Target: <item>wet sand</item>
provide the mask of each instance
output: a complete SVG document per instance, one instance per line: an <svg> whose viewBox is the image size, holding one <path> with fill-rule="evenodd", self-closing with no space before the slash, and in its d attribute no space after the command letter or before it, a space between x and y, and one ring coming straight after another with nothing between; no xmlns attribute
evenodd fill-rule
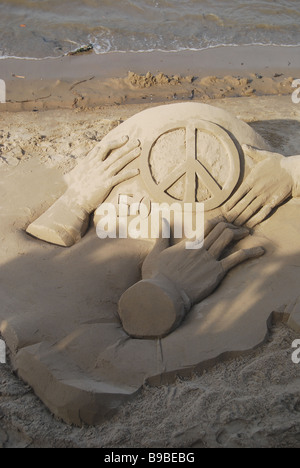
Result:
<svg viewBox="0 0 300 468"><path fill-rule="evenodd" d="M58 108L77 108L86 109L104 105L140 103L171 102L182 100L196 100L205 102L210 99L245 96L280 95L290 94L293 90L291 86L293 79L300 77L299 47L279 47L249 46L247 47L219 47L196 52L188 51L183 52L113 53L98 55L93 53L56 59L36 60L6 59L0 60L0 78L6 81L7 91L7 103L1 105L1 109L9 111L53 109Z"/></svg>
<svg viewBox="0 0 300 468"><path fill-rule="evenodd" d="M209 70L223 73L257 71L269 70L269 74L275 70L280 71L290 69L291 71L299 69L300 65L299 53L300 47L266 46L220 46L200 51L156 52L114 52L98 55L91 53L73 56L69 56L53 59L28 60L20 59L6 59L0 60L0 70L1 78L7 80L11 79L12 74L23 74L28 79L55 79L86 78L91 74L99 78L105 78L120 77L126 75L129 70L139 73L154 72L158 71L170 74L195 74L201 76L206 76Z"/></svg>

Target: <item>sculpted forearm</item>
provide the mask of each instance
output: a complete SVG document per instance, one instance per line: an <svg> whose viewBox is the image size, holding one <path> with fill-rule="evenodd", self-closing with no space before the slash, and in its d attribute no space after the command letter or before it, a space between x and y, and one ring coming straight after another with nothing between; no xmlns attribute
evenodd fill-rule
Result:
<svg viewBox="0 0 300 468"><path fill-rule="evenodd" d="M52 206L27 228L27 233L35 237L47 242L65 247L70 247L80 240L85 234L88 228L89 222L89 214L80 206L70 198L68 191L62 197L55 202Z"/></svg>

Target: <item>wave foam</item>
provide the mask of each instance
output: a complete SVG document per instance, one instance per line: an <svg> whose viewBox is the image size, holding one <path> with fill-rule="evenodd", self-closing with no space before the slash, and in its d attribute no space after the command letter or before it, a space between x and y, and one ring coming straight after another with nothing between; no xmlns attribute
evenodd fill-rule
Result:
<svg viewBox="0 0 300 468"><path fill-rule="evenodd" d="M200 52L206 50L214 49L222 47L235 47L233 48L242 47L250 47L254 46L265 47L278 47L295 48L300 47L300 43L295 44L291 44L261 43L256 42L254 43L246 43L238 44L232 43L228 44L222 43L215 45L209 45L205 47L196 48L190 47L179 47L176 49L169 49L153 48L149 49L129 50L113 50L108 46L106 50L102 50L100 46L94 45L94 51L96 55L103 55L107 54L120 53L124 54L129 53L155 53L153 52L165 53L194 52ZM0 56L0 60L8 59L41 61L46 60L56 60L68 56L68 53L57 56L48 56L39 58L35 57L23 57L4 55Z"/></svg>

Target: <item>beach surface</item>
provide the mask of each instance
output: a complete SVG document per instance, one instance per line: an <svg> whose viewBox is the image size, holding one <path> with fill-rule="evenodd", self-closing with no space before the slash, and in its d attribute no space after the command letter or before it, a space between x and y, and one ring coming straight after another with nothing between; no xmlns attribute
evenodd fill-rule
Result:
<svg viewBox="0 0 300 468"><path fill-rule="evenodd" d="M154 53L152 62L133 53L131 60L127 54L100 56L91 55L43 61L0 60L0 77L7 83L7 103L0 105L0 145L1 209L4 216L0 231L3 247L0 257L2 271L26 254L10 234L26 235L21 231L36 213L20 211L17 201L23 194L26 198L36 190L48 191L48 199L35 201L35 207L46 209L60 192L62 175L69 171L111 130L136 113L158 104L189 101L204 102L227 110L247 122L279 152L288 156L300 153L300 106L292 102L292 82L300 76L300 70L296 48L286 49L279 58L277 47L263 58L254 47L252 55L236 48L237 56L218 49L214 58L207 52L183 55ZM121 407L112 419L94 428L73 428L55 419L27 386L14 375L10 365L0 365L0 447L146 447L153 448L242 447L300 447L300 366L292 362L292 342L300 336L284 324L275 322L270 330L270 335L265 344L248 354L219 364L204 373L158 387L145 385L135 399ZM24 298L31 302L32 285L25 270L17 273L24 281ZM41 168L41 178L33 180L30 176L30 165ZM14 181L19 180L24 169L23 185L14 186ZM2 282L10 281L9 289L16 280L13 274ZM46 167L49 180L42 178Z"/></svg>
<svg viewBox="0 0 300 468"><path fill-rule="evenodd" d="M92 53L43 60L5 59L0 60L0 79L5 80L7 89L6 104L0 105L3 111L62 109L87 109L107 105L135 104L140 103L150 104L164 102L168 103L192 100L206 102L211 99L246 96L281 95L292 94L292 81L298 78L300 65L299 60L300 47L260 46L222 46L200 51L163 52L115 52L99 55Z"/></svg>
<svg viewBox="0 0 300 468"><path fill-rule="evenodd" d="M173 384L159 387L145 386L135 400L123 406L112 419L96 427L74 428L54 419L28 386L24 385L12 372L9 366L0 366L0 448L123 448L186 448L191 450L199 448L300 448L300 401L299 392L300 372L299 367L291 362L291 342L297 338L297 334L281 323L271 329L270 338L266 344L246 357L237 358L218 365L201 376L194 375L191 379L179 379Z"/></svg>

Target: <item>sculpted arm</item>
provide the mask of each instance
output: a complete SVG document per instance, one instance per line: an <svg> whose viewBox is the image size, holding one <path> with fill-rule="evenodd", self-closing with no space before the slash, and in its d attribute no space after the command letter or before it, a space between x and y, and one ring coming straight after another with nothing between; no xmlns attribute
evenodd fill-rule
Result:
<svg viewBox="0 0 300 468"><path fill-rule="evenodd" d="M235 227L224 222L218 222L218 224L208 223L205 227L205 237L204 246L197 250L186 250L186 240L172 247L169 246L169 239L158 239L156 245L143 264L142 273L142 280L131 287L123 294L119 302L119 315L124 329L132 338L161 338L175 330L180 324L193 305L200 302L214 292L229 270L248 259L256 258L264 254L264 249L260 247L238 251L222 259L222 255L228 245L245 237L250 233L247 229Z"/></svg>

